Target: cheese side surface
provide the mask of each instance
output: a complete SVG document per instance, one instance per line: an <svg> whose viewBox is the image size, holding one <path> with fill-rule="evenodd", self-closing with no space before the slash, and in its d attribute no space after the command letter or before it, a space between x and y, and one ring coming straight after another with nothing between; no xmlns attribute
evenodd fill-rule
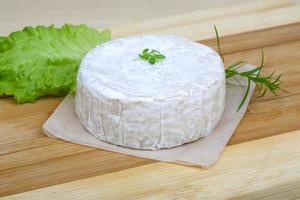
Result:
<svg viewBox="0 0 300 200"><path fill-rule="evenodd" d="M77 78L75 101L75 109L80 121L89 132L101 140L114 144L131 148L156 150L162 148L169 148L197 140L210 134L219 121L223 113L225 104L225 79L224 68L221 58L213 49L182 37L171 35L141 35L113 40L100 45L85 55L80 66ZM155 49L165 55L165 59L152 65L137 56L146 48Z"/></svg>

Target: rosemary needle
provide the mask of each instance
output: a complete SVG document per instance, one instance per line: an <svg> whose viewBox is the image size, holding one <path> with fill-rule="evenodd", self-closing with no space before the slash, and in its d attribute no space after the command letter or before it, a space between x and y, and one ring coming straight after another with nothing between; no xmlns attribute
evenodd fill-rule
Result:
<svg viewBox="0 0 300 200"><path fill-rule="evenodd" d="M220 41L218 31L216 27L216 25L214 25L214 28L217 40L218 51L220 56L221 56L223 62L224 62L224 58L221 52L220 43Z"/></svg>

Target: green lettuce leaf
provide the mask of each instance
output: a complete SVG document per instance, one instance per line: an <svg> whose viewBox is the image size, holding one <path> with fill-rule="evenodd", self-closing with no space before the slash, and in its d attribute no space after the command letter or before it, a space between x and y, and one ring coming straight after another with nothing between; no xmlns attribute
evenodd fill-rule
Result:
<svg viewBox="0 0 300 200"><path fill-rule="evenodd" d="M111 39L110 31L106 30L99 32L85 25L73 25L67 24L58 29L52 25L48 27L43 26L31 27L25 27L22 31L14 32L6 37L0 37L0 96L7 95L13 95L17 101L21 103L28 102L33 102L40 97L48 95L62 96L75 91L75 87L77 71L81 60L85 53L86 53L99 44L107 41Z"/></svg>

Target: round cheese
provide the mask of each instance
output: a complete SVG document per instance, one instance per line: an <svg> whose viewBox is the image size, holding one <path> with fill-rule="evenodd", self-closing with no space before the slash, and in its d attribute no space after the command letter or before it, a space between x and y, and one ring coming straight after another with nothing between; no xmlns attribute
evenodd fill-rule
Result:
<svg viewBox="0 0 300 200"><path fill-rule="evenodd" d="M215 128L223 113L225 102L225 79L224 68L221 58L214 50L206 46L179 36L167 35L140 35L114 40L100 45L85 55L81 63L77 79L77 88L75 100L76 104L76 112L83 126L92 134L101 140L114 144L137 149L152 149L169 148L191 142L208 135ZM152 65L147 61L139 58L139 54L146 48L154 49L165 55L165 59Z"/></svg>

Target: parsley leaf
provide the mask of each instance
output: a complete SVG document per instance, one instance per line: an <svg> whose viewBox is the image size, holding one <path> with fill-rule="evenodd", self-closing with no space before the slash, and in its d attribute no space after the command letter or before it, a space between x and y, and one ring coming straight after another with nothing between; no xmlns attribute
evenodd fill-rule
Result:
<svg viewBox="0 0 300 200"><path fill-rule="evenodd" d="M153 49L151 51L149 48L145 48L140 55L138 56L142 59L147 61L152 65L159 61L161 61L166 58L166 56L162 54L158 51Z"/></svg>

